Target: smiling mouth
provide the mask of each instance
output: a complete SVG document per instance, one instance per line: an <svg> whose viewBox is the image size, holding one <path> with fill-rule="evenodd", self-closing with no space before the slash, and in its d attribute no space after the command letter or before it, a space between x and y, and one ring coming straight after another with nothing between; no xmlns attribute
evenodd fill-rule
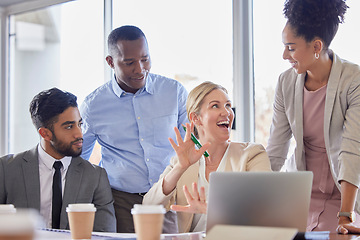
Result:
<svg viewBox="0 0 360 240"><path fill-rule="evenodd" d="M134 77L131 79L135 80L140 81L138 80L142 80L146 77L144 75L139 77Z"/></svg>
<svg viewBox="0 0 360 240"><path fill-rule="evenodd" d="M230 124L228 120L224 121L221 121L217 123L217 126L224 128L229 128Z"/></svg>

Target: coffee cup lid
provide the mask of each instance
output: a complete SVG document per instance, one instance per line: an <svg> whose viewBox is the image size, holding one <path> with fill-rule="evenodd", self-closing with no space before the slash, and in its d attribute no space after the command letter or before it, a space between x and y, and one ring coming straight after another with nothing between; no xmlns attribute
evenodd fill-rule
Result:
<svg viewBox="0 0 360 240"><path fill-rule="evenodd" d="M96 211L96 207L91 203L77 203L75 204L69 204L67 208L66 209L67 212L87 212L89 211L94 212Z"/></svg>
<svg viewBox="0 0 360 240"><path fill-rule="evenodd" d="M0 214L3 213L15 213L16 211L16 209L13 204L0 204Z"/></svg>
<svg viewBox="0 0 360 240"><path fill-rule="evenodd" d="M17 209L19 210L14 213L4 213L0 214L0 234L7 234L11 235L34 232L36 228L46 227L43 224L43 220L40 215L36 210L32 209Z"/></svg>
<svg viewBox="0 0 360 240"><path fill-rule="evenodd" d="M166 209L162 206L164 205L149 205L135 204L133 208L131 209L131 213L134 214L164 214L166 213Z"/></svg>

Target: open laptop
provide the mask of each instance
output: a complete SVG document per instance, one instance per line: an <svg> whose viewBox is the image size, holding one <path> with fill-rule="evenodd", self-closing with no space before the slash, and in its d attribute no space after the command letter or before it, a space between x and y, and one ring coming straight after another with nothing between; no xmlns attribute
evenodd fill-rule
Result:
<svg viewBox="0 0 360 240"><path fill-rule="evenodd" d="M209 185L207 217L207 222L206 233L217 224L255 226L278 227L284 227L295 228L302 232L306 232L307 219L309 208L313 176L312 172L306 171L301 172L214 172L210 174Z"/></svg>

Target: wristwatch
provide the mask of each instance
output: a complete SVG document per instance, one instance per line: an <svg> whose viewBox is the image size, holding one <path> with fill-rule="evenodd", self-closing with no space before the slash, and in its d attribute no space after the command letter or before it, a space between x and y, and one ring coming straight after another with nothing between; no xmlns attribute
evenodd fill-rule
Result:
<svg viewBox="0 0 360 240"><path fill-rule="evenodd" d="M338 212L337 217L337 218L342 217L340 216L348 217L351 222L354 222L355 220L355 212L353 211L351 212Z"/></svg>

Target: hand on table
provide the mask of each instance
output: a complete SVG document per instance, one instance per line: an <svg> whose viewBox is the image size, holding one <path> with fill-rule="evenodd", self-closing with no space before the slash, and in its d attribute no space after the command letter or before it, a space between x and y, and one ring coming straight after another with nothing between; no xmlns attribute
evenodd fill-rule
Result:
<svg viewBox="0 0 360 240"><path fill-rule="evenodd" d="M360 234L360 227L356 226L355 224L350 222L351 221L343 221L339 220L338 226L336 230L338 234Z"/></svg>
<svg viewBox="0 0 360 240"><path fill-rule="evenodd" d="M188 203L189 204L185 206L177 205L172 205L171 208L172 210L176 211L192 213L197 213L206 214L207 210L207 205L205 193L205 188L203 187L200 188L200 193L199 193L197 185L198 184L194 182L192 185L193 189L193 194L190 193L186 185L183 186L183 190Z"/></svg>

